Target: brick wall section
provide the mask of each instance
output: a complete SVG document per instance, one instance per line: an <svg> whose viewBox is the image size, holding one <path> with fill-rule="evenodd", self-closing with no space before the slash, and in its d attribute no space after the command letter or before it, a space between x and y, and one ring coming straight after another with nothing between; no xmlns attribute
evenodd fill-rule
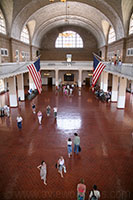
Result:
<svg viewBox="0 0 133 200"><path fill-rule="evenodd" d="M6 35L2 34L0 34L0 48L3 48L8 49L8 56L1 56L1 60L2 64L3 62L7 63L5 62L10 62L10 55L11 57L10 48L10 40Z"/></svg>
<svg viewBox="0 0 133 200"><path fill-rule="evenodd" d="M98 49L102 51L102 57L106 58L105 60L109 61L110 57L109 59L108 53L110 52L114 52L114 54L118 54L117 53L119 50L119 55L121 60L123 61L121 62L128 63L133 63L133 56L127 56L127 49L129 48L133 48L133 34L131 35L126 38L124 38L115 42L112 43L107 46L107 50L106 50L106 46L99 48L101 49ZM105 55L106 53L106 51L107 51L107 59Z"/></svg>
<svg viewBox="0 0 133 200"><path fill-rule="evenodd" d="M127 56L127 49L129 48L133 48L133 34L129 36L126 40L126 47L125 58L125 62L128 63L133 63L133 56Z"/></svg>
<svg viewBox="0 0 133 200"><path fill-rule="evenodd" d="M84 29L78 27L74 27L69 26L65 27L60 27L56 28L49 32L45 35L42 41L41 50L42 48L41 55L41 59L44 60L66 60L66 54L72 54L72 60L78 60L78 61L82 60L89 61L87 60L92 60L93 58L92 52L98 52L97 42L96 39L91 33ZM76 32L80 35L83 40L84 46L84 48L72 49L74 48L65 48L63 49L55 48L55 43L56 39L58 36L58 34L64 31L68 31L67 30L75 31Z"/></svg>
<svg viewBox="0 0 133 200"><path fill-rule="evenodd" d="M6 35L0 34L0 48L3 48L8 49L8 56L2 56L1 58L1 62L5 62L3 63L10 62L16 62L16 50L19 50L19 60L20 62L24 62L25 60L25 58L22 58L22 51L27 52L28 52L30 56L30 60L35 60L36 58L36 52L38 49L38 47L31 46L28 44L26 44L20 41L16 40L12 38L7 37Z"/></svg>
<svg viewBox="0 0 133 200"><path fill-rule="evenodd" d="M12 56L13 60L11 61L16 62L16 57L15 59L16 54L16 50L19 50L19 56L20 60L18 61L21 61L19 62L24 61L22 57L22 51L27 52L30 54L30 46L20 41L13 39L11 40L12 52Z"/></svg>

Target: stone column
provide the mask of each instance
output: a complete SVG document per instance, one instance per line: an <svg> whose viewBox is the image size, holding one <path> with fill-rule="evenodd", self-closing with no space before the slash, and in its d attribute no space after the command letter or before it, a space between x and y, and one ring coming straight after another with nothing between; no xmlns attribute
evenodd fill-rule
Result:
<svg viewBox="0 0 133 200"><path fill-rule="evenodd" d="M20 100L23 101L25 100L24 89L24 83L23 74L21 74L17 76L17 80L18 92L18 97L20 97Z"/></svg>
<svg viewBox="0 0 133 200"><path fill-rule="evenodd" d="M31 74L29 72L29 89L35 90L36 88L36 87L32 78Z"/></svg>
<svg viewBox="0 0 133 200"><path fill-rule="evenodd" d="M112 83L112 90L111 101L113 102L117 102L118 98L118 76L114 75L113 74Z"/></svg>
<svg viewBox="0 0 133 200"><path fill-rule="evenodd" d="M104 76L103 81L103 91L106 92L107 92L108 88L108 72L101 72L105 75L102 76Z"/></svg>
<svg viewBox="0 0 133 200"><path fill-rule="evenodd" d="M82 85L82 70L79 70L79 76L78 83L78 87L80 87L81 89Z"/></svg>
<svg viewBox="0 0 133 200"><path fill-rule="evenodd" d="M125 108L126 93L127 79L122 77L120 77L120 78L119 93L117 105L117 108Z"/></svg>
<svg viewBox="0 0 133 200"><path fill-rule="evenodd" d="M14 76L9 78L8 77L9 89L9 97L10 107L17 107L18 105L16 91L16 77Z"/></svg>
<svg viewBox="0 0 133 200"><path fill-rule="evenodd" d="M100 76L100 89L103 90L103 80L104 76L103 71Z"/></svg>
<svg viewBox="0 0 133 200"><path fill-rule="evenodd" d="M58 70L55 70L55 84L58 88L59 83L58 80L58 74L59 74Z"/></svg>
<svg viewBox="0 0 133 200"><path fill-rule="evenodd" d="M131 86L131 92L133 95L133 81L132 79Z"/></svg>

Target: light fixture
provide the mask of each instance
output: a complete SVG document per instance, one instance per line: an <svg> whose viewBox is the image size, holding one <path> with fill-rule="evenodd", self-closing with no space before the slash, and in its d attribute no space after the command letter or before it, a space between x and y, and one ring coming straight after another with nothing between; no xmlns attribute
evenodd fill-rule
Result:
<svg viewBox="0 0 133 200"><path fill-rule="evenodd" d="M44 73L44 76L49 76L51 74L47 73Z"/></svg>
<svg viewBox="0 0 133 200"><path fill-rule="evenodd" d="M73 74L69 73L66 73L66 76L71 76Z"/></svg>
<svg viewBox="0 0 133 200"><path fill-rule="evenodd" d="M60 2L66 2L66 0L60 0ZM49 2L54 2L54 0L49 0Z"/></svg>

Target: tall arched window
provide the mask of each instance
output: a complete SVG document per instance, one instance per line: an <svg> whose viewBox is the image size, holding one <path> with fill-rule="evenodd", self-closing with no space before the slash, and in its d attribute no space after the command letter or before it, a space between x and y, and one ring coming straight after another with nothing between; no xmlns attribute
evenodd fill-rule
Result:
<svg viewBox="0 0 133 200"><path fill-rule="evenodd" d="M21 39L20 40L25 43L29 44L29 32L26 26L25 26L22 31L21 34Z"/></svg>
<svg viewBox="0 0 133 200"><path fill-rule="evenodd" d="M1 10L0 11L0 33L6 34L6 31L5 20Z"/></svg>
<svg viewBox="0 0 133 200"><path fill-rule="evenodd" d="M108 38L108 43L111 43L115 41L116 39L115 31L114 31L113 27L110 27Z"/></svg>
<svg viewBox="0 0 133 200"><path fill-rule="evenodd" d="M56 48L83 48L83 41L79 34L75 33L77 32L69 31L64 31L66 32L59 33L59 35L56 40L55 45Z"/></svg>
<svg viewBox="0 0 133 200"><path fill-rule="evenodd" d="M130 19L129 30L129 35L132 34L133 34L133 12Z"/></svg>

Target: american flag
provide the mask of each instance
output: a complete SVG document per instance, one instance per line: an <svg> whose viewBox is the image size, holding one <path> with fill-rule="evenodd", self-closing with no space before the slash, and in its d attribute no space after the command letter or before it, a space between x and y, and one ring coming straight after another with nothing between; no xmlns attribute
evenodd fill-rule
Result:
<svg viewBox="0 0 133 200"><path fill-rule="evenodd" d="M100 61L94 56L93 69L93 74L92 87L94 87L97 81L103 70L106 66L105 64L104 64Z"/></svg>
<svg viewBox="0 0 133 200"><path fill-rule="evenodd" d="M41 74L40 71L40 58L32 64L31 64L26 67L28 68L34 82L37 89L39 93L40 94L41 94L42 88Z"/></svg>

